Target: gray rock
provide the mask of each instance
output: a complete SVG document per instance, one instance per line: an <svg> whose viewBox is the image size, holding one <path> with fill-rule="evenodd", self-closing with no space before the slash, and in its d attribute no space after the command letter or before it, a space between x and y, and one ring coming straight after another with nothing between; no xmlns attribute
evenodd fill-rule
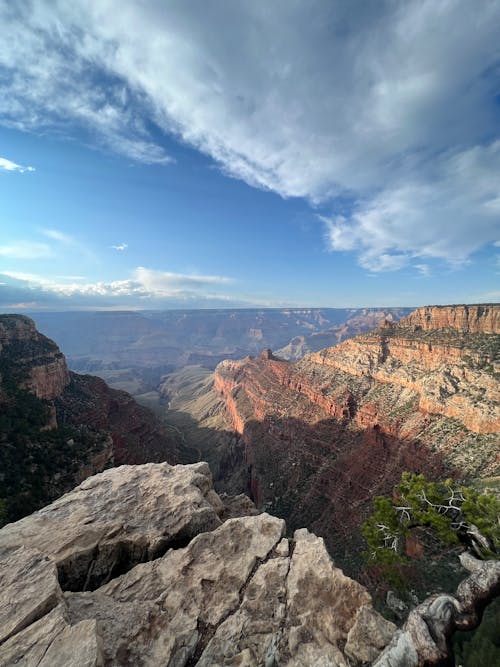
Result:
<svg viewBox="0 0 500 667"><path fill-rule="evenodd" d="M324 540L303 529L294 532L295 543L286 584L287 590L286 632L282 636L278 650L278 664L296 667L303 665L323 665L328 666L347 665L341 646L346 641L348 633L355 622L358 610L363 605L371 605L371 598L365 588L355 581L344 575L342 571L333 564L324 545Z"/></svg>
<svg viewBox="0 0 500 667"><path fill-rule="evenodd" d="M362 662L370 663L377 658L381 651L391 640L397 629L395 625L378 614L371 606L365 605L359 609L355 622L347 636L347 642L345 648L345 652L349 657L358 662Z"/></svg>
<svg viewBox="0 0 500 667"><path fill-rule="evenodd" d="M94 618L98 620L106 658L110 664L119 664L125 651L129 662L135 665L184 664L200 641L206 637L239 607L241 596L255 566L266 558L281 538L284 528L284 521L262 514L257 516L229 520L213 532L200 534L185 548L170 551L158 560L140 565L94 592L84 593L66 593L66 599L72 623Z"/></svg>
<svg viewBox="0 0 500 667"><path fill-rule="evenodd" d="M47 614L31 625L13 636L0 647L0 667L11 667L16 664L23 667L35 666L40 667L101 667L103 663L103 656L95 620L85 621L72 626L68 622L65 604L60 604Z"/></svg>
<svg viewBox="0 0 500 667"><path fill-rule="evenodd" d="M52 558L58 567L60 581L64 589L75 590L93 589L117 573L123 572L137 563L150 560L163 554L171 546L187 544L192 537L205 530L211 530L222 524L218 516L225 509L212 486L211 474L206 462L185 466L173 466L163 463L138 466L124 466L106 471L87 479L75 489L41 510L13 524L5 526L0 532L0 555L8 553L23 545L38 549Z"/></svg>
<svg viewBox="0 0 500 667"><path fill-rule="evenodd" d="M104 665L132 665L142 667L198 665L202 667L227 665L308 667L317 666L346 667L352 658L362 659L365 651L382 649L384 621L372 608L367 590L335 568L321 539L304 530L296 531L293 541L284 540L285 522L265 513L219 521L227 510L213 489L207 464L174 467L162 464L114 468L89 479L50 506L0 531L0 667L100 667ZM364 649L360 618L374 630ZM234 507L249 505L240 497ZM343 648L350 646L350 659Z"/></svg>
<svg viewBox="0 0 500 667"><path fill-rule="evenodd" d="M0 644L12 635L17 633L47 613L58 604L62 597L57 575L57 570L53 561L36 549L21 546L10 554L1 564L0 573Z"/></svg>

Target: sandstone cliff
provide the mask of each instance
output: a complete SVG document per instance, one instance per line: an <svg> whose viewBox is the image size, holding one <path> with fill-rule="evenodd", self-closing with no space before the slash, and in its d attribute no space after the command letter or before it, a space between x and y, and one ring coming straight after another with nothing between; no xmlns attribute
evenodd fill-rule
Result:
<svg viewBox="0 0 500 667"><path fill-rule="evenodd" d="M500 332L500 304L480 304L478 305L434 306L428 306L417 309L401 322L403 325L416 327L426 330L449 328L465 333L482 333L491 334Z"/></svg>
<svg viewBox="0 0 500 667"><path fill-rule="evenodd" d="M369 593L332 563L321 539L303 529L287 539L285 521L265 514L220 520L226 508L213 489L207 464L174 467L164 464L120 467L94 476L50 506L0 530L0 666L36 667L158 666L163 665L214 667L223 665L293 667L342 667L372 663L385 667L417 667L435 665L447 655L447 640L458 624L470 628L477 621L476 612L500 584L500 564L469 563L474 572L462 585L455 597L436 596L414 611L401 631L374 611Z"/></svg>
<svg viewBox="0 0 500 667"><path fill-rule="evenodd" d="M38 332L33 321L28 317L20 315L0 315L0 354L4 362L9 360L15 361L17 374L20 380L21 387L28 389L41 399L52 399L60 395L70 381L69 373L65 359L55 343Z"/></svg>

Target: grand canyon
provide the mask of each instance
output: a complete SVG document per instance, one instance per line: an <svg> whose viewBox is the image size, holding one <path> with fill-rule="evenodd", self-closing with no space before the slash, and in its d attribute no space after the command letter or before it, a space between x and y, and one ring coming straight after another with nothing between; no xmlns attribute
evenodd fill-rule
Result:
<svg viewBox="0 0 500 667"><path fill-rule="evenodd" d="M149 317L106 314L106 327L115 317L117 336L105 340L121 385L124 369L136 383L136 398L96 377L70 371L61 350L25 316L5 315L0 318L3 423L2 449L3 528L0 532L5 587L11 599L26 599L13 615L8 599L0 609L6 622L0 664L40 664L38 655L55 665L77 647L92 664L155 664L160 651L177 665L247 664L335 664L418 665L446 661L458 620L442 625L427 596L432 591L444 608L482 609L500 587L500 572L494 560L478 566L454 548L441 563L415 532L405 548L420 557L410 576L413 603L398 601L407 612L391 613L362 555L365 548L361 528L376 496L391 494L404 472L422 473L430 480L454 479L497 494L500 469L498 379L500 371L500 306L488 304L348 313L346 321L335 324L317 311L293 313L292 336L285 345L281 322L291 313L270 313L271 331L255 337L255 316L266 322L267 313L245 314L236 331L229 312L218 313L221 344L196 332L198 347L228 345L229 328L232 345L247 352L242 359L193 358L192 336L164 364L160 354L145 386L143 378L157 348L150 342ZM13 429L17 405L22 405L28 425L22 435ZM436 624L432 641L418 634L422 617ZM213 332L217 316L211 312L202 330ZM299 336L296 329L314 326L328 328ZM317 350L310 339L326 340L335 345ZM129 627L141 617L150 619L131 634ZM96 360L102 349L93 351L97 372L110 370ZM130 348L146 350L144 357L130 355ZM135 337L121 324L133 322ZM20 584L20 567L30 583ZM83 314L80 321L101 317Z"/></svg>

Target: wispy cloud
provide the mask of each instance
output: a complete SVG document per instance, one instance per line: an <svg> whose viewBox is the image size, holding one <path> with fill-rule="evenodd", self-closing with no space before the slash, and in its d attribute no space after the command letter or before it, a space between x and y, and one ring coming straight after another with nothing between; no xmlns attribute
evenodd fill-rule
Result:
<svg viewBox="0 0 500 667"><path fill-rule="evenodd" d="M21 173L28 172L34 172L35 168L31 166L23 166L16 163L12 161L2 157L0 157L0 171L2 170L12 172L17 172Z"/></svg>
<svg viewBox="0 0 500 667"><path fill-rule="evenodd" d="M42 243L21 240L19 241L14 241L0 246L0 256L3 257L15 259L34 259L50 257L53 253L49 245Z"/></svg>
<svg viewBox="0 0 500 667"><path fill-rule="evenodd" d="M64 244L68 245L72 245L76 243L75 239L66 233L56 229L41 229L42 234L51 239Z"/></svg>
<svg viewBox="0 0 500 667"><path fill-rule="evenodd" d="M153 164L169 163L158 128L212 157L227 174L281 195L306 197L314 204L331 204L327 236L330 250L355 252L361 265L371 271L397 270L409 264L424 264L427 258L456 263L463 262L497 232L500 215L498 85L500 3L487 0L436 3L431 0L367 3L277 0L271 4L215 1L206 5L178 2L111 0L104 3L93 0L4 3L0 7L4 38L0 46L0 64L5 91L0 100L0 119L4 125L25 129L54 128L71 133L74 124L87 131L89 138L132 159ZM337 213L337 196L349 197L353 204L342 220Z"/></svg>
<svg viewBox="0 0 500 667"><path fill-rule="evenodd" d="M96 261L96 254L87 246L87 244L76 238L72 235L55 228L44 228L39 230L42 235L56 242L56 244L61 245L73 250L73 252L80 254L84 256L91 261Z"/></svg>
<svg viewBox="0 0 500 667"><path fill-rule="evenodd" d="M419 269L423 264L421 259L440 259L454 266L464 265L472 253L497 238L500 225L500 216L492 204L500 195L500 140L490 144L448 154L435 160L433 179L419 178L409 181L396 181L395 187L386 189L371 199L358 203L350 216L320 217L326 226L330 250L356 250L361 266L371 271L395 270L412 263Z"/></svg>
<svg viewBox="0 0 500 667"><path fill-rule="evenodd" d="M117 245L112 245L111 248L116 250L119 251L123 251L127 249L128 248L128 244L124 243L121 243Z"/></svg>

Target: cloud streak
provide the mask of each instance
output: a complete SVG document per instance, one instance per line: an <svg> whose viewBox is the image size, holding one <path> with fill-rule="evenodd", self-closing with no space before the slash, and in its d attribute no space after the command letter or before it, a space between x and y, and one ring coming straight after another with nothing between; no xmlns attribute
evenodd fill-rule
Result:
<svg viewBox="0 0 500 667"><path fill-rule="evenodd" d="M423 264L426 258L457 264L466 261L478 248L494 240L500 218L498 78L500 3L490 0L437 3L433 0L367 3L315 0L308 2L281 0L268 4L218 0L211 2L148 2L80 0L71 3L55 0L48 2L5 3L0 12L5 38L0 45L0 66L6 92L0 97L0 117L4 125L25 129L53 128L69 132L75 124L86 130L90 138L136 161L161 165L171 161L158 138L158 128L212 157L228 175L282 195L305 197L323 209L329 249L356 252L360 265L371 271L397 270L410 264ZM339 214L338 197L352 204Z"/></svg>
<svg viewBox="0 0 500 667"><path fill-rule="evenodd" d="M0 257L15 259L31 260L36 259L49 257L53 254L49 245L44 243L34 242L21 240L19 241L14 241L0 246Z"/></svg>
<svg viewBox="0 0 500 667"><path fill-rule="evenodd" d="M31 166L23 166L16 163L3 157L0 157L0 171L17 172L21 173L30 172L34 172L35 168Z"/></svg>
<svg viewBox="0 0 500 667"><path fill-rule="evenodd" d="M193 302L216 301L223 302L235 299L218 291L219 287L229 285L233 282L230 278L223 276L184 274L154 270L138 266L132 273L130 278L111 281L82 282L80 276L74 277L68 276L66 280L55 280L29 273L16 271L2 271L0 277L3 281L3 292L10 295L13 290L22 292L16 300L33 303L70 299L73 304L99 305L104 302L108 304L125 303L136 307L139 303L143 308L156 307L170 300L187 304ZM6 305L6 296L0 299Z"/></svg>

